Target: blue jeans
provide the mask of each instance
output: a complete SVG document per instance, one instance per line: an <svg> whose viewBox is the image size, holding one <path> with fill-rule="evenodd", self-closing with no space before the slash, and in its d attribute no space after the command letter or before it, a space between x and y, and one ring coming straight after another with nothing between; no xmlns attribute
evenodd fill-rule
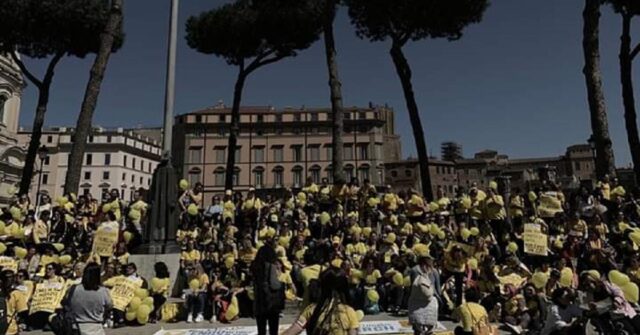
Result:
<svg viewBox="0 0 640 335"><path fill-rule="evenodd" d="M187 296L187 308L189 315L195 315L202 314L203 312L206 298L206 294L203 292L202 292L195 294L191 294Z"/></svg>

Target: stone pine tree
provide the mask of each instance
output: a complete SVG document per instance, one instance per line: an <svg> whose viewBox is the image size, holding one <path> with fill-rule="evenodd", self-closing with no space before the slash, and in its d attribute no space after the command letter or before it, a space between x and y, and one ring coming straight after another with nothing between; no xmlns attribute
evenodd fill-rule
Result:
<svg viewBox="0 0 640 335"><path fill-rule="evenodd" d="M98 51L91 70L80 112L78 116L75 131L73 135L72 146L65 181L64 190L65 194L77 193L79 185L84 155L87 143L87 139L92 129L92 118L96 107L101 86L111 53L121 46L122 38L123 6L123 0L111 0L110 11L108 19L100 36L100 43Z"/></svg>
<svg viewBox="0 0 640 335"><path fill-rule="evenodd" d="M108 7L103 0L3 0L0 9L0 52L11 55L25 76L39 92L28 149L19 190L20 194L28 194L33 175L35 163L50 95L50 91L56 67L62 58L66 56L85 57L87 54L98 51L100 36L108 16ZM40 78L27 67L18 54L34 59L48 59L48 64L44 75Z"/></svg>
<svg viewBox="0 0 640 335"><path fill-rule="evenodd" d="M419 160L422 191L425 197L429 200L433 199L433 195L428 162L428 151L421 119L412 84L412 74L410 65L402 49L409 41L417 41L429 38L446 38L451 41L460 39L464 28L468 25L480 21L485 10L488 6L488 0L398 0L394 1L382 0L346 0L349 10L349 14L359 37L368 39L372 41L391 41L390 54L403 89Z"/></svg>
<svg viewBox="0 0 640 335"><path fill-rule="evenodd" d="M286 58L296 56L298 52L311 46L319 37L322 27L321 17L318 13L320 5L320 1L286 0L240 0L189 18L186 25L188 45L199 52L207 54L212 54L225 59L227 63L239 68L234 88L225 180L225 189L233 189L233 180L237 139L240 129L240 107L244 87L249 75L258 69Z"/></svg>
<svg viewBox="0 0 640 335"><path fill-rule="evenodd" d="M611 4L616 12L621 16L622 22L622 28L620 50L619 54L620 72L624 110L624 116L628 142L634 167L635 180L640 181L640 137L638 132L633 81L633 62L640 52L640 43L636 44L632 47L632 21L634 17L640 15L640 1L634 0L607 0Z"/></svg>
<svg viewBox="0 0 640 335"><path fill-rule="evenodd" d="M344 180L343 161L343 155L344 147L343 140L344 118L342 93L337 60L337 54L334 37L333 26L338 6L340 2L339 0L324 0L323 21L323 32L326 60L328 69L332 114L332 173L334 181Z"/></svg>
<svg viewBox="0 0 640 335"><path fill-rule="evenodd" d="M585 0L585 7L583 13L584 26L583 27L583 49L585 61L583 72L585 76L592 131L592 137L595 142L596 152L596 174L598 178L602 178L608 174L613 175L615 172L615 163L611 140L609 134L607 115L600 70L599 33L599 25L601 0Z"/></svg>

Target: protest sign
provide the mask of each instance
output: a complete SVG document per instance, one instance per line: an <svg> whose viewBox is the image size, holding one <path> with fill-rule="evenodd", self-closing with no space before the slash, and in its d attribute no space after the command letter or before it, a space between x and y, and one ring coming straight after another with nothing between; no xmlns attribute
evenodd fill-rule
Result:
<svg viewBox="0 0 640 335"><path fill-rule="evenodd" d="M114 252L114 247L118 240L118 230L108 227L102 227L95 232L94 238L93 249L95 253L99 256L104 257L111 257Z"/></svg>
<svg viewBox="0 0 640 335"><path fill-rule="evenodd" d="M62 283L41 283L36 285L35 291L32 297L31 306L29 312L31 314L38 312L44 312L53 313L59 305L64 296L66 287L68 287Z"/></svg>

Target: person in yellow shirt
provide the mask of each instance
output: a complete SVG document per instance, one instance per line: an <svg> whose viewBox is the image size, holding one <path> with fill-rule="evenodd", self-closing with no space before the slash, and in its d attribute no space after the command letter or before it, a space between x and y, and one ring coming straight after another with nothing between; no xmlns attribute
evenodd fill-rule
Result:
<svg viewBox="0 0 640 335"><path fill-rule="evenodd" d="M348 288L348 283L347 278L343 270L332 267L321 274L320 282L320 298L318 302L310 305L305 308L294 323L282 334L285 335L297 335L306 330L308 334L313 334L317 333L337 335L357 335L359 327L359 320L355 311L347 304Z"/></svg>
<svg viewBox="0 0 640 335"><path fill-rule="evenodd" d="M197 322L198 323L204 320L203 314L207 290L210 283L209 278L202 267L198 262L187 268L188 272L188 282L190 291L187 296L186 307L188 312L187 323ZM195 319L192 317L196 315Z"/></svg>
<svg viewBox="0 0 640 335"><path fill-rule="evenodd" d="M516 188L513 193L509 201L509 209L513 225L516 232L520 231L523 224L523 219L524 215L525 205L521 190L518 188Z"/></svg>
<svg viewBox="0 0 640 335"><path fill-rule="evenodd" d="M485 308L481 305L479 303L481 296L480 292L475 288L469 288L465 293L465 303L464 303L454 310L453 317L462 324L455 329L455 335L473 335L473 328L478 324L482 322L488 323L488 314Z"/></svg>
<svg viewBox="0 0 640 335"><path fill-rule="evenodd" d="M0 274L0 278L2 285L3 296L6 298L6 316L8 324L8 328L6 332L7 335L14 335L19 333L19 329L18 325L21 319L20 315L27 311L28 311L28 305L27 296L21 291L13 289L14 281L14 273L10 270L3 270Z"/></svg>
<svg viewBox="0 0 640 335"><path fill-rule="evenodd" d="M160 311L167 299L171 282L170 281L170 275L167 266L164 262L158 262L154 264L155 277L151 280L150 291L152 297L154 301L154 308L150 316L150 322L154 323L156 321L161 319Z"/></svg>
<svg viewBox="0 0 640 335"><path fill-rule="evenodd" d="M195 249L195 244L193 240L189 239L186 244L186 250L182 251L180 256L181 266L184 267L187 262L199 262L201 259L201 255L199 250Z"/></svg>
<svg viewBox="0 0 640 335"><path fill-rule="evenodd" d="M49 226L50 212L48 211L43 211L35 222L33 230L33 239L35 244L43 243L48 241L49 236L50 232L50 224Z"/></svg>

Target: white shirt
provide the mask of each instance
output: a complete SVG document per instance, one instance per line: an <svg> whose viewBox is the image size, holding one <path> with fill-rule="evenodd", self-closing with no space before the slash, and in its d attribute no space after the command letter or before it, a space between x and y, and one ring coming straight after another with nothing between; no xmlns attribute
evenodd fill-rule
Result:
<svg viewBox="0 0 640 335"><path fill-rule="evenodd" d="M560 306L553 304L551 307L546 319L544 327L540 335L548 335L555 331L563 328L569 325L569 324L573 319L582 316L582 310L578 306L574 304L570 305L566 308L561 308Z"/></svg>

